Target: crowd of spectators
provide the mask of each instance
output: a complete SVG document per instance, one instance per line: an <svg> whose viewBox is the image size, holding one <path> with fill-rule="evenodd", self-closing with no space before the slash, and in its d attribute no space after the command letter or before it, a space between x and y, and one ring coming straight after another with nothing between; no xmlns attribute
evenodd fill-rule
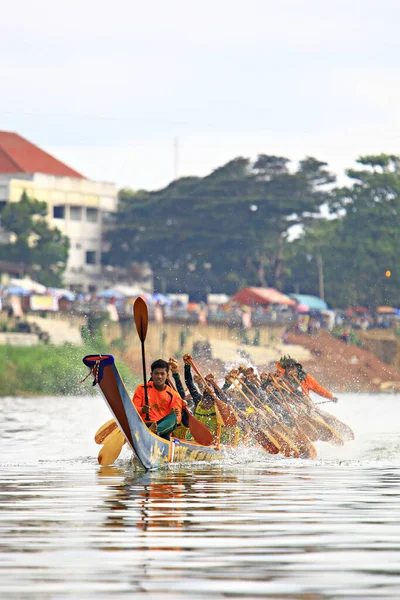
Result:
<svg viewBox="0 0 400 600"><path fill-rule="evenodd" d="M379 307L373 311L364 307L349 308L345 310L309 310L303 305L288 306L281 304L275 304L248 306L239 304L221 295L222 302L191 302L186 294L150 294L143 291L140 295L144 298L148 306L150 319L160 323L166 321L178 321L203 324L226 323L232 326L241 326L246 329L267 324L284 325L289 330L315 335L322 329L332 331L344 341L350 341L350 332L378 327L400 330L400 310L390 307ZM59 311L86 314L94 313L105 314L112 320L116 321L132 316L132 304L136 296L106 290L98 294L75 294L69 290L39 287L28 289L22 285L4 286L0 288L0 308L7 311L10 316L20 317L26 311Z"/></svg>

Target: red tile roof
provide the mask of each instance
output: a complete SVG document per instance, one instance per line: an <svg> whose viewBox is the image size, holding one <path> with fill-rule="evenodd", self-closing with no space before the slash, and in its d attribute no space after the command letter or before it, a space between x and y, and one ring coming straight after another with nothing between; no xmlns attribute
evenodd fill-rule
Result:
<svg viewBox="0 0 400 600"><path fill-rule="evenodd" d="M17 134L10 132L0 131L0 174L9 173L39 173L63 177L68 177L85 179L85 177Z"/></svg>

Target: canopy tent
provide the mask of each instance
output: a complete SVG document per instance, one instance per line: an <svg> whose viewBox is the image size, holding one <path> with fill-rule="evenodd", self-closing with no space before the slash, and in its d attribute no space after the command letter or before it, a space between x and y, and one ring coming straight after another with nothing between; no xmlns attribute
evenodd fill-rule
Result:
<svg viewBox="0 0 400 600"><path fill-rule="evenodd" d="M395 314L397 313L398 309L393 307L387 306L380 306L376 308L376 313L385 314Z"/></svg>
<svg viewBox="0 0 400 600"><path fill-rule="evenodd" d="M310 308L305 304L301 304L301 303L297 305L297 311L299 314L303 314L308 313L310 312Z"/></svg>
<svg viewBox="0 0 400 600"><path fill-rule="evenodd" d="M328 309L328 305L325 301L318 297L310 295L296 294L289 294L290 297L295 300L297 304L306 306L312 311L319 311Z"/></svg>
<svg viewBox="0 0 400 600"><path fill-rule="evenodd" d="M119 291L114 288L109 288L111 289L103 290L96 295L100 298L109 299L113 298L116 299L122 299L126 296L121 292Z"/></svg>
<svg viewBox="0 0 400 600"><path fill-rule="evenodd" d="M351 309L354 313L361 314L368 314L371 312L369 308L359 306Z"/></svg>
<svg viewBox="0 0 400 600"><path fill-rule="evenodd" d="M38 294L44 294L47 290L46 286L39 283L28 278L19 279L17 278L11 278L8 285L22 288L27 292L32 292Z"/></svg>
<svg viewBox="0 0 400 600"><path fill-rule="evenodd" d="M48 288L48 290L52 296L57 297L55 298L59 299L63 298L73 302L76 298L76 294L70 290L69 290L62 288Z"/></svg>
<svg viewBox="0 0 400 600"><path fill-rule="evenodd" d="M2 288L1 292L9 295L20 296L25 296L29 295L29 291L19 286L7 285Z"/></svg>
<svg viewBox="0 0 400 600"><path fill-rule="evenodd" d="M140 296L147 298L148 294L141 288L137 286L129 286L121 284L108 289L102 291L96 295L100 298L113 298L117 299L130 298L134 298Z"/></svg>
<svg viewBox="0 0 400 600"><path fill-rule="evenodd" d="M262 305L277 304L289 306L294 306L296 302L286 295L273 288L251 287L247 287L238 292L232 297L232 301L249 306Z"/></svg>
<svg viewBox="0 0 400 600"><path fill-rule="evenodd" d="M150 299L152 303L170 306L173 304L173 301L167 296L163 294L159 293L154 293L151 297Z"/></svg>

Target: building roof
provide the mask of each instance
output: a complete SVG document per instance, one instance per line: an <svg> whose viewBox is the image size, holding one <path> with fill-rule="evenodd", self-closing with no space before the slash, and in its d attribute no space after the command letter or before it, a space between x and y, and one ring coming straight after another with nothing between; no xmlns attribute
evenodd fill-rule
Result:
<svg viewBox="0 0 400 600"><path fill-rule="evenodd" d="M30 174L39 173L61 177L70 177L74 178L85 179L84 176L66 165L19 135L12 132L0 131L0 174L25 173Z"/></svg>

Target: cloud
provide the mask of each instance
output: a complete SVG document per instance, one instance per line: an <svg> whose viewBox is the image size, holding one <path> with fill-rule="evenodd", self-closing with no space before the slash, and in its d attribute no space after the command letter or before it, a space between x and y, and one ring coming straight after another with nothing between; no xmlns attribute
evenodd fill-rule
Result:
<svg viewBox="0 0 400 600"><path fill-rule="evenodd" d="M398 138L383 138L377 131L354 130L340 130L326 134L315 134L294 136L289 134L237 135L224 136L204 135L193 135L179 138L178 151L177 155L173 136L138 140L132 144L108 146L101 145L91 146L47 146L46 149L92 179L112 181L123 187L154 189L161 188L174 179L176 159L178 163L178 176L204 176L235 157L240 156L255 158L260 153L280 155L289 158L295 164L309 155L328 163L328 167L338 177L340 184L345 182L345 169L353 167L360 154L398 153L399 142Z"/></svg>
<svg viewBox="0 0 400 600"><path fill-rule="evenodd" d="M7 18L0 21L0 127L15 131L51 151L92 178L115 181L120 185L153 188L167 184L174 175L173 138L180 137L180 174L205 174L237 155L256 156L259 152L281 154L297 161L308 154L327 161L338 175L358 154L397 150L397 108L400 100L398 23L400 15L400 4L395 0L375 0L336 0L330 3L317 0L167 0L116 0L112 3L103 0L15 1L7 6Z"/></svg>

